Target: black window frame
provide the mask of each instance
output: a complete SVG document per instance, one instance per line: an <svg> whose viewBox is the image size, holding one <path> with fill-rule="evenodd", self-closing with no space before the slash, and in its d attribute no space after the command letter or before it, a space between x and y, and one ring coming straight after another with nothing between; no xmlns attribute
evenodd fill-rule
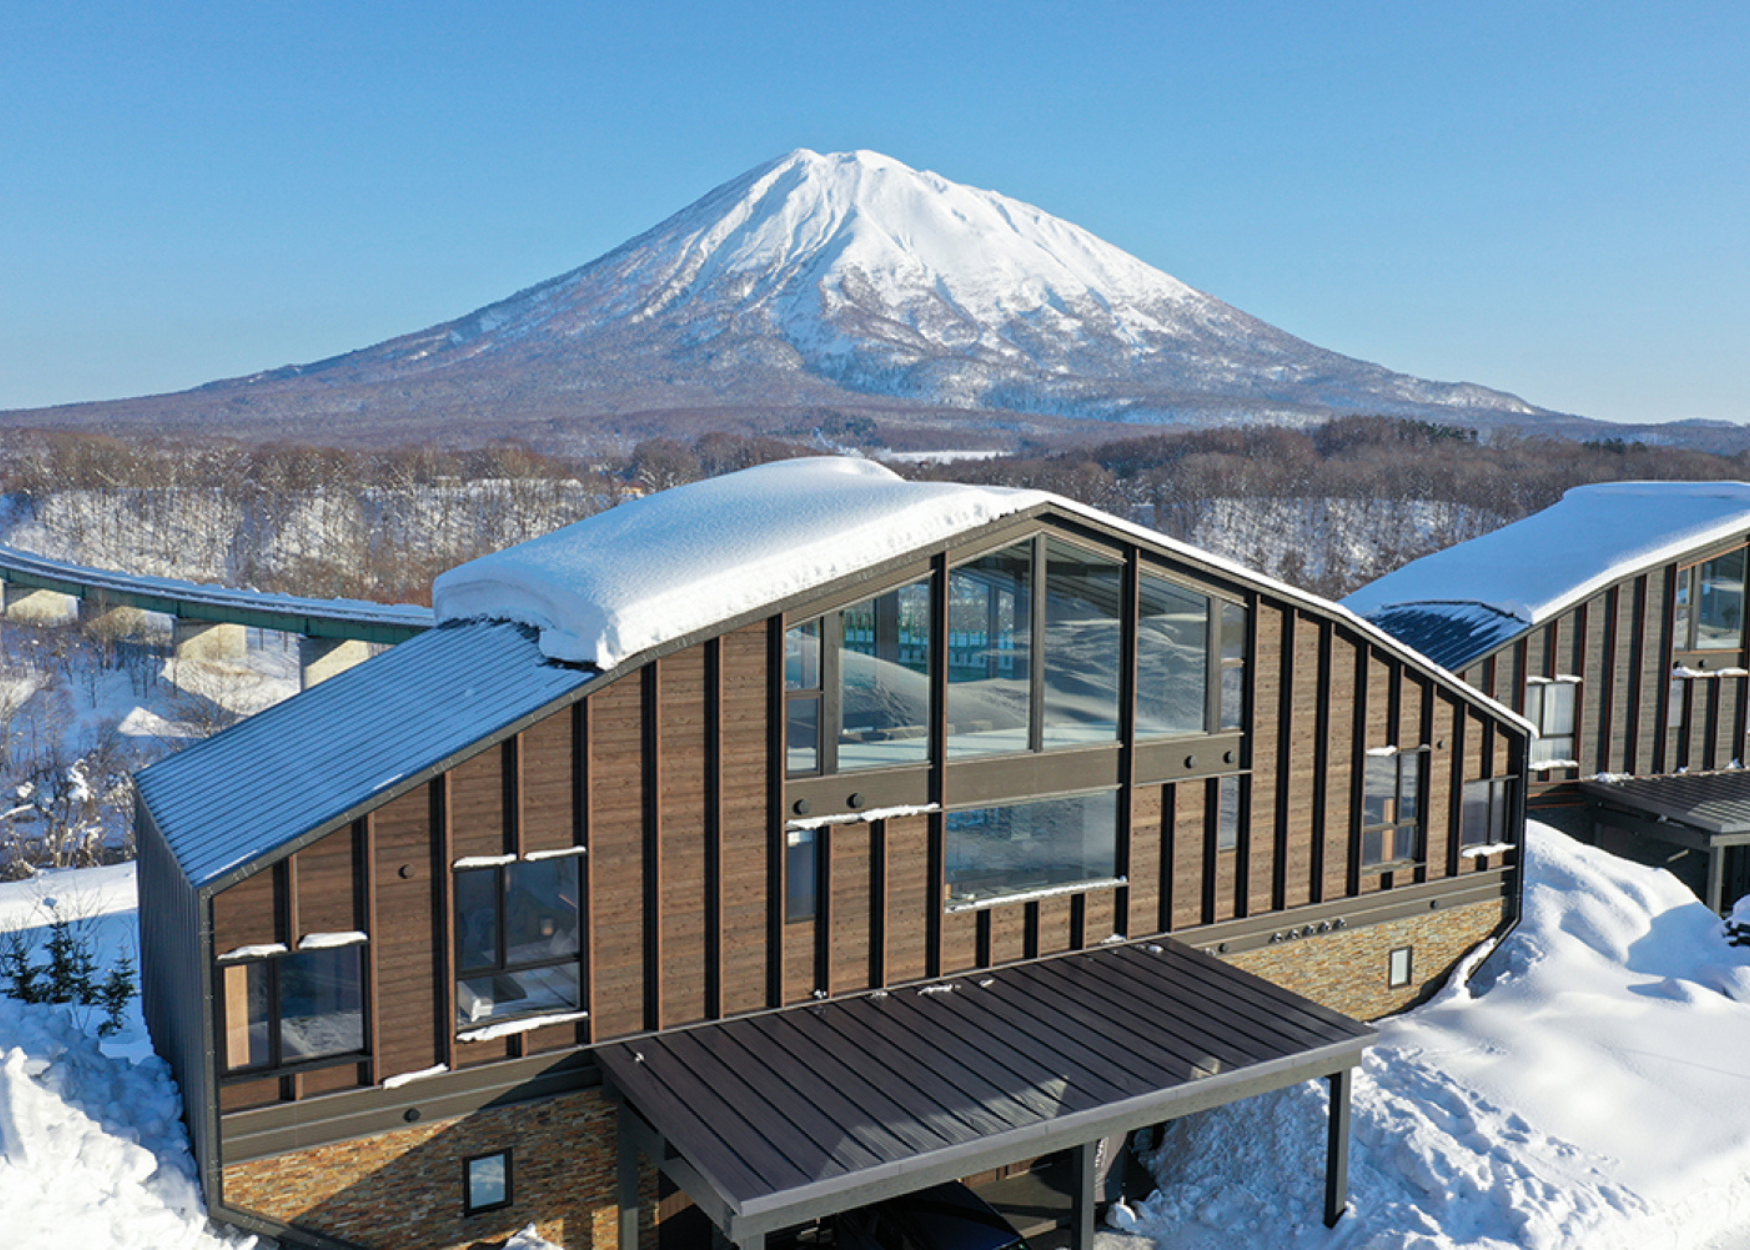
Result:
<svg viewBox="0 0 1750 1250"><path fill-rule="evenodd" d="M451 939L453 954L453 992L456 996L456 1015L460 1012L460 986L467 981L569 965L578 966L578 995L566 1010L583 1010L583 987L581 963L585 942L583 923L581 854L565 854L533 859L517 859L499 863L452 867ZM510 869L547 862L572 866L576 888L576 949L569 954L536 960L510 960L506 934ZM496 878L494 930L495 962L488 965L464 964L462 948L463 934L461 893L456 881L462 874L492 872ZM473 1023L455 1019L453 1027L459 1033L525 1017L553 1014L554 1008L550 1005L491 1015Z"/></svg>
<svg viewBox="0 0 1750 1250"><path fill-rule="evenodd" d="M789 924L813 921L818 917L822 881L820 847L821 843L820 831L817 827L787 828L785 836L784 875L784 894L785 922Z"/></svg>
<svg viewBox="0 0 1750 1250"><path fill-rule="evenodd" d="M515 1202L513 1147L506 1147L499 1150L489 1151L465 1157L461 1162L462 1170L463 1212L464 1217L505 1209ZM503 1158L503 1188L504 1196L501 1200L477 1205L473 1202L474 1190L473 1165L481 1161Z"/></svg>
<svg viewBox="0 0 1750 1250"><path fill-rule="evenodd" d="M1358 864L1362 872L1390 871L1396 867L1421 863L1425 857L1428 808L1427 762L1431 752L1425 747L1393 749L1388 757L1370 753L1364 760L1361 803L1356 818L1359 837ZM1369 794L1374 761L1390 758L1393 782L1388 819L1369 823L1366 811L1372 800ZM1413 769L1416 781L1414 814L1408 818L1402 817L1406 763ZM1370 835L1380 835L1381 855L1377 859L1368 854ZM1407 829L1412 843L1407 854L1403 853L1400 839ZM1384 839L1391 837L1391 853L1385 853Z"/></svg>
<svg viewBox="0 0 1750 1250"><path fill-rule="evenodd" d="M1505 840L1490 840L1489 833L1498 830L1504 835L1508 829L1516 797L1517 776L1475 778L1464 781L1460 789L1461 807L1457 843L1460 852L1476 847L1505 844ZM1468 814L1472 809L1471 798L1478 787L1487 787L1482 837L1473 837Z"/></svg>
<svg viewBox="0 0 1750 1250"><path fill-rule="evenodd" d="M1742 653L1745 648L1745 596L1750 577L1750 549L1739 546L1719 551L1677 570L1671 609L1671 639L1674 652L1716 657ZM1704 586L1718 579L1710 579L1706 571L1722 560L1736 558L1741 565L1737 586L1739 603L1736 641L1725 645L1704 645L1702 614Z"/></svg>
<svg viewBox="0 0 1750 1250"><path fill-rule="evenodd" d="M247 1080L360 1062L371 1054L372 1040L369 1034L368 990L369 960L365 957L368 941L300 950L288 949L246 958L218 960L219 1000L214 1023L218 1035L216 1048L222 1080ZM356 951L357 962L355 985L360 1045L355 1048L287 1059L283 1046L284 1002L281 968L287 961L345 950ZM246 973L253 968L262 968L265 976L267 1058L262 1062L233 1066L229 1061L229 1038L231 995L227 973L235 968Z"/></svg>

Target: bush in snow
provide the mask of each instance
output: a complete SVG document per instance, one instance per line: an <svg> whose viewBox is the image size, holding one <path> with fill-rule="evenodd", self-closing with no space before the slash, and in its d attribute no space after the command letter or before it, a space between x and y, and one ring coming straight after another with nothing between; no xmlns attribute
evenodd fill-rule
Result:
<svg viewBox="0 0 1750 1250"><path fill-rule="evenodd" d="M67 1004L80 1008L101 1010L105 1016L97 1031L100 1036L111 1036L122 1029L122 1016L137 987L132 959L125 953L101 979L90 934L80 931L72 920L62 917L51 922L45 948L46 962L36 962L36 941L24 932L0 932L0 982L9 996L26 1003Z"/></svg>
<svg viewBox="0 0 1750 1250"><path fill-rule="evenodd" d="M1750 894L1738 900L1738 901L1724 923L1726 937L1729 945L1736 946L1750 946Z"/></svg>

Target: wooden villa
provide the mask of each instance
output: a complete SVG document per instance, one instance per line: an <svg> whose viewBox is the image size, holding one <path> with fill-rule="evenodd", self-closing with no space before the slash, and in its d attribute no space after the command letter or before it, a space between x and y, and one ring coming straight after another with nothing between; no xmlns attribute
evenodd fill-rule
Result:
<svg viewBox="0 0 1750 1250"><path fill-rule="evenodd" d="M954 1178L997 1186L1049 1163L1062 1178L1070 1245L1091 1246L1103 1140L1311 1078L1331 1083L1325 1219L1344 1209L1350 1075L1374 1033L1364 1023L1430 993L1469 948L1515 923L1529 728L1523 720L1349 611L1112 517L1047 494L904 481L868 462L804 459L649 496L446 574L435 587L440 625L138 775L143 998L154 1041L181 1084L202 1185L214 1217L311 1247L477 1246L498 1243L529 1221L566 1247L702 1246L701 1228L746 1249L777 1243L795 1226Z"/></svg>
<svg viewBox="0 0 1750 1250"><path fill-rule="evenodd" d="M1575 488L1549 509L1472 541L1427 556L1353 593L1344 604L1533 722L1540 736L1531 744L1529 802L1536 814L1614 852L1670 868L1717 912L1750 891L1750 773L1743 769L1750 726L1750 670L1744 611L1750 528L1750 483L1627 482Z"/></svg>

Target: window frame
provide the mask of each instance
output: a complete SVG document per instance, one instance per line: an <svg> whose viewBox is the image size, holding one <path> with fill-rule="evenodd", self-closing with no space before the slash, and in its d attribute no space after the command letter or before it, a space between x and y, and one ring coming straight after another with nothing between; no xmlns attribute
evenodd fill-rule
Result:
<svg viewBox="0 0 1750 1250"><path fill-rule="evenodd" d="M372 1040L369 1031L367 941L304 949L292 948L247 958L215 960L220 986L215 1021L219 1075L222 1081L250 1080L360 1062L371 1054ZM283 1035L285 1017L281 965L289 961L339 951L355 951L359 1047L316 1055L287 1058L284 1052ZM231 970L239 970L246 976L252 968L262 968L265 978L267 1058L263 1062L234 1065L230 1063L231 999ZM250 1027L245 1001L244 1029Z"/></svg>
<svg viewBox="0 0 1750 1250"><path fill-rule="evenodd" d="M451 907L452 993L455 1000L453 1027L457 1034L526 1017L582 1010L585 994L582 972L582 958L586 945L582 891L583 875L580 852L537 859L512 858L500 863L451 868ZM507 933L509 869L546 862L571 866L576 884L576 949L571 953L538 960L510 960ZM465 982L570 965L577 969L577 1000L563 1007L548 1005L491 1015L472 1021L461 1020L461 987ZM461 946L463 935L459 878L465 873L492 873L495 877L493 936L496 960L492 965L464 964Z"/></svg>
<svg viewBox="0 0 1750 1250"><path fill-rule="evenodd" d="M1707 657L1742 655L1746 646L1745 634L1746 624L1744 609L1747 589L1750 589L1750 548L1739 545L1713 552L1705 557L1678 568L1670 609L1672 652ZM1709 579L1705 571L1721 560L1736 557L1742 564L1737 584L1739 616L1736 641L1725 645L1703 645L1704 629L1701 610L1705 585L1718 584L1718 579Z"/></svg>
<svg viewBox="0 0 1750 1250"><path fill-rule="evenodd" d="M978 911L1011 904L1023 904L1058 895L1119 888L1129 883L1120 869L1120 801L1124 792L1122 788L1103 787L1079 792L1020 798L1003 802L970 803L944 812L942 828L943 865L942 876L944 914ZM1110 799L1112 844L1111 872L1107 875L1076 879L998 892L979 892L955 893L951 876L954 847L953 818L979 812L991 812L1063 802Z"/></svg>
<svg viewBox="0 0 1750 1250"><path fill-rule="evenodd" d="M1428 762L1431 752L1426 745L1411 748L1392 748L1389 756L1371 753L1364 757L1361 790L1362 800L1355 815L1358 839L1357 862L1360 872L1388 872L1400 867L1422 863L1426 853ZM1390 758L1393 782L1388 819L1369 823L1367 817L1372 762L1384 758ZM1412 817L1402 818L1406 762L1415 769L1415 805ZM1381 858L1373 859L1368 856L1369 834L1381 836ZM1412 843L1407 854L1403 853L1401 841L1406 831ZM1391 837L1391 853L1386 852L1384 839Z"/></svg>
<svg viewBox="0 0 1750 1250"><path fill-rule="evenodd" d="M466 1156L462 1161L463 1216L468 1217L483 1213L505 1209L515 1203L513 1147ZM472 1166L480 1162L499 1158L503 1158L503 1198L498 1201L475 1205Z"/></svg>
<svg viewBox="0 0 1750 1250"><path fill-rule="evenodd" d="M1580 722L1582 678L1569 674L1558 674L1552 677L1527 677L1524 700L1525 716L1538 731L1527 748L1531 768L1572 767L1578 760L1578 727ZM1551 725L1560 706L1553 707L1549 692L1562 687L1568 687L1566 726ZM1568 745L1565 752L1545 748L1543 744L1564 742Z"/></svg>
<svg viewBox="0 0 1750 1250"><path fill-rule="evenodd" d="M1473 778L1463 781L1460 786L1460 814L1456 847L1459 854L1476 847L1508 844L1493 840L1487 835L1496 830L1506 831L1516 797L1515 786L1520 778L1511 776ZM1471 810L1470 797L1477 787L1488 787L1485 804L1484 833L1480 838L1471 838L1467 814Z"/></svg>
<svg viewBox="0 0 1750 1250"><path fill-rule="evenodd" d="M1414 983L1414 947L1410 945L1392 948L1388 953L1387 970L1387 989L1411 988ZM1400 954L1403 958L1403 975L1399 977L1396 967Z"/></svg>

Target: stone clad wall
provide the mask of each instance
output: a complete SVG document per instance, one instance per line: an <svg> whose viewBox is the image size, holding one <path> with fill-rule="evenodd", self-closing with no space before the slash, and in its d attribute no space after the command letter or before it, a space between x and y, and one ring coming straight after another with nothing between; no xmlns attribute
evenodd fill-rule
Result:
<svg viewBox="0 0 1750 1250"><path fill-rule="evenodd" d="M454 1250L501 1242L531 1222L545 1238L570 1250L612 1250L617 1244L615 1109L595 1089L508 1106L483 1109L464 1117L228 1166L223 1171L223 1202L373 1250ZM507 1148L512 1150L513 1203L507 1208L463 1216L463 1160ZM655 1178L647 1166L643 1183L646 1226L654 1210ZM648 1226L642 1241L655 1243Z"/></svg>
<svg viewBox="0 0 1750 1250"><path fill-rule="evenodd" d="M1407 1008L1433 994L1444 981L1446 972L1470 949L1487 938L1501 926L1507 914L1505 900L1432 910L1423 915L1318 936L1223 957L1229 963L1359 1020L1372 1020ZM1407 946L1413 949L1411 985L1393 990L1388 984L1388 961L1391 950Z"/></svg>

